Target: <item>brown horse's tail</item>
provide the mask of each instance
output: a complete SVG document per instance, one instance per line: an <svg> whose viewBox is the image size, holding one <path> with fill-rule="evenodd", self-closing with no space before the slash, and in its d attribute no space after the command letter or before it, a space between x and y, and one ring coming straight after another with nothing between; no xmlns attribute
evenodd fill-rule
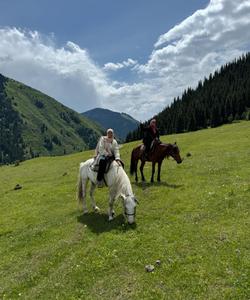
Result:
<svg viewBox="0 0 250 300"><path fill-rule="evenodd" d="M133 149L131 155L130 170L130 174L133 175L135 173L136 169L135 156L134 158L135 154L134 156L135 152L135 149Z"/></svg>

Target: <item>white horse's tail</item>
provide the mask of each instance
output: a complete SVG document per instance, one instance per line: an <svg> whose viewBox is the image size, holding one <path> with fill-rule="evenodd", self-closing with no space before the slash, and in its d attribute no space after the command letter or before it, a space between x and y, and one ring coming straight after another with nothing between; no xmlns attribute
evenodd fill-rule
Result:
<svg viewBox="0 0 250 300"><path fill-rule="evenodd" d="M78 199L79 203L83 201L84 194L82 193L84 192L83 189L83 184L84 184L86 183L83 183L82 172L83 163L80 163L79 173L78 177L77 188L77 193L76 198Z"/></svg>

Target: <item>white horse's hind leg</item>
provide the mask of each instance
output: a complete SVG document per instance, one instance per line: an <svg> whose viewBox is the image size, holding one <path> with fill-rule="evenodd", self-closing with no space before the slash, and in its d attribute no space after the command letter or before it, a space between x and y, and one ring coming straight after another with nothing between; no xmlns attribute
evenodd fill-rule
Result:
<svg viewBox="0 0 250 300"><path fill-rule="evenodd" d="M88 211L86 201L86 194L87 180L82 180L82 196L83 212L84 214L88 213Z"/></svg>
<svg viewBox="0 0 250 300"><path fill-rule="evenodd" d="M98 206L96 206L96 203L94 197L94 192L96 185L91 182L90 194L91 202L92 207L95 212L99 212L100 210Z"/></svg>

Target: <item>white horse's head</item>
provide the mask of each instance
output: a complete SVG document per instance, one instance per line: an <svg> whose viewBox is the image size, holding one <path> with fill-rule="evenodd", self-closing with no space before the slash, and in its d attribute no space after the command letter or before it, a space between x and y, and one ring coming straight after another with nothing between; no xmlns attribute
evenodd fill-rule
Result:
<svg viewBox="0 0 250 300"><path fill-rule="evenodd" d="M136 211L136 207L138 203L138 201L135 197L134 195L126 195L128 196L123 195L122 197L124 201L124 215L125 215L127 220L129 224L133 224L135 221Z"/></svg>

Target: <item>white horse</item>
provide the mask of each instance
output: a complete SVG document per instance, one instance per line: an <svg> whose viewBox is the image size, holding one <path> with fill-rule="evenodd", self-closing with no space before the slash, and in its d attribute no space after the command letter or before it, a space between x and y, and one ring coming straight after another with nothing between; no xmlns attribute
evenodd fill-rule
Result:
<svg viewBox="0 0 250 300"><path fill-rule="evenodd" d="M113 204L116 199L121 196L124 208L124 213L127 218L128 223L131 224L135 222L136 208L137 200L134 195L132 189L130 181L127 175L122 167L115 161L113 161L107 174L104 175L105 181L109 189L109 209L108 211L109 221L113 220L114 215ZM94 196L94 192L96 185L96 181L97 173L92 170L91 167L93 165L94 159L90 159L80 164L78 183L78 190L77 194L79 202L82 202L83 208L83 212L87 213L88 211L86 203L86 191L88 180L92 181L91 182L90 195L92 208L98 213L99 209L95 202Z"/></svg>

